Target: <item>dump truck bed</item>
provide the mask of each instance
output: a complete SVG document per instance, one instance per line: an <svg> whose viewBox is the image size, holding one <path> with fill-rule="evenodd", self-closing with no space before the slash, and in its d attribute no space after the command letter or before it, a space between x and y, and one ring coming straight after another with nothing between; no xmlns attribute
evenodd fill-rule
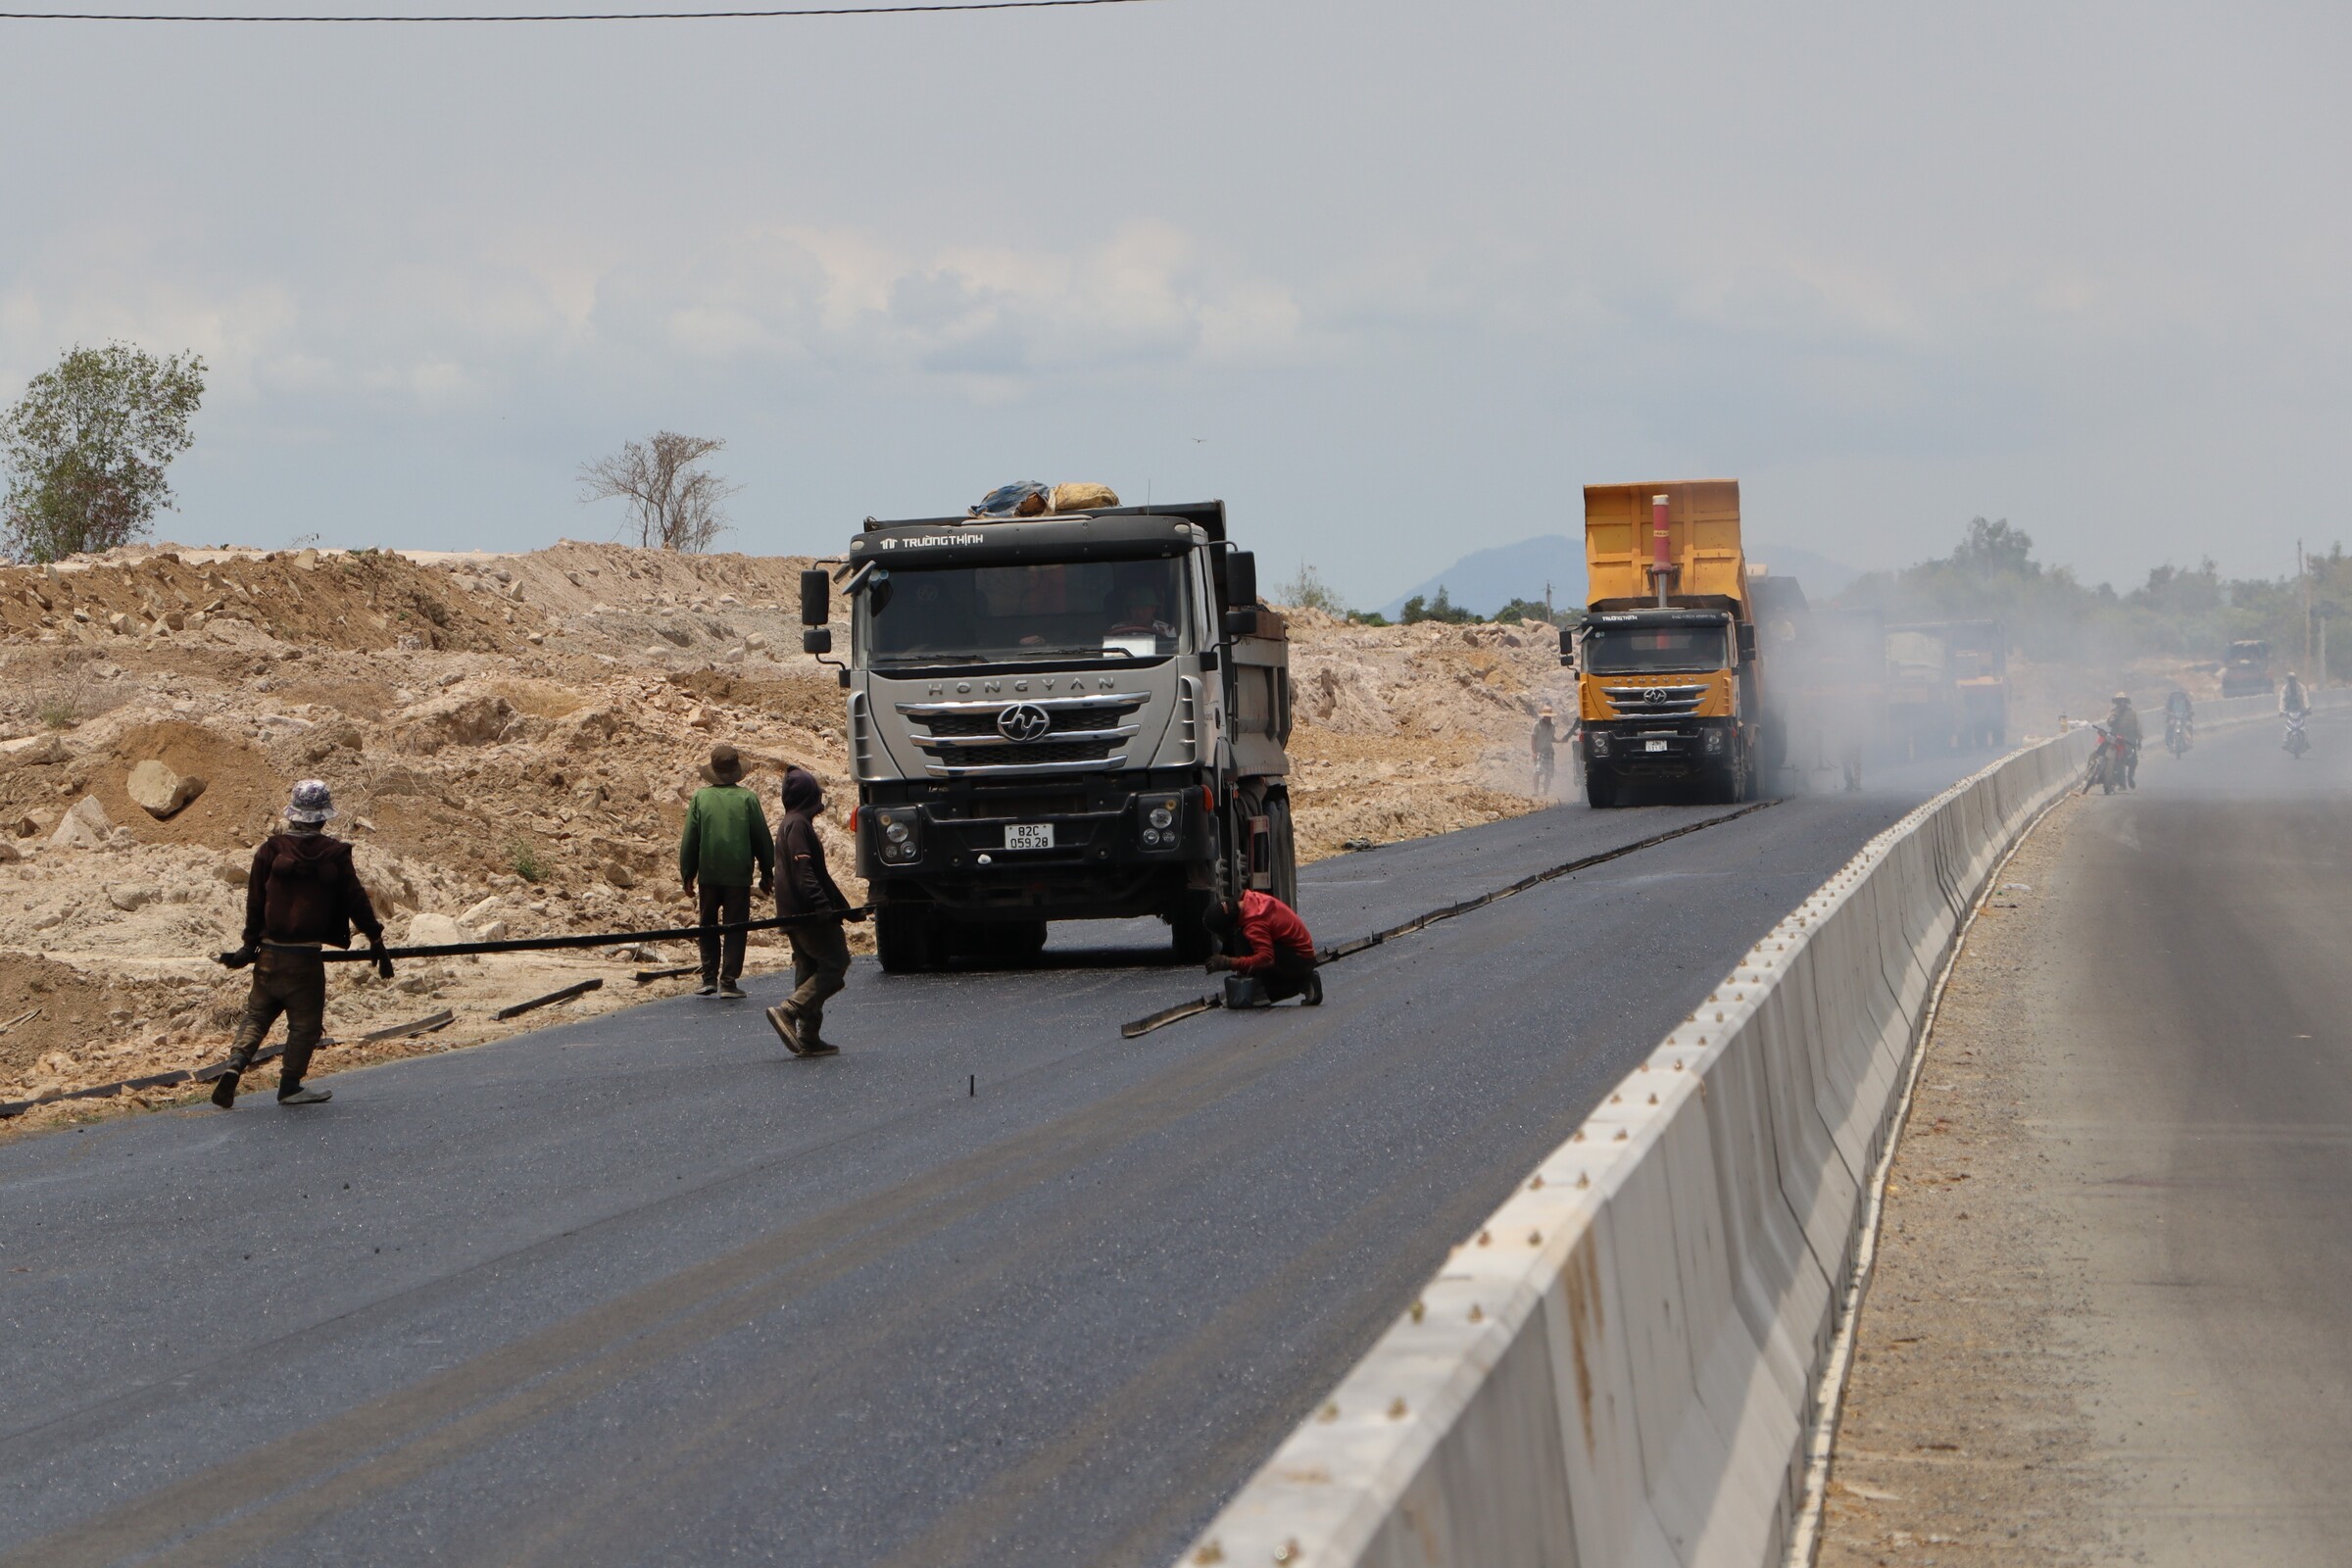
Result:
<svg viewBox="0 0 2352 1568"><path fill-rule="evenodd" d="M1586 535L1590 610L1637 609L1656 604L1655 590L1648 570L1652 558L1652 497L1668 496L1670 559L1680 569L1672 586L1671 602L1679 607L1726 609L1746 617L1746 576L1740 538L1739 481L1727 478L1585 486Z"/></svg>

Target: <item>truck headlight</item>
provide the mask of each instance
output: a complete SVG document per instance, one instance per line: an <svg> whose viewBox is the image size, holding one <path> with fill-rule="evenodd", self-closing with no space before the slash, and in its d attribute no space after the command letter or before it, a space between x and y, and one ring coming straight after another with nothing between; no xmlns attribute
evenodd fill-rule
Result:
<svg viewBox="0 0 2352 1568"><path fill-rule="evenodd" d="M909 830L904 822L889 821L884 829L884 836L892 844L905 844L910 836Z"/></svg>
<svg viewBox="0 0 2352 1568"><path fill-rule="evenodd" d="M1725 733L1722 729L1710 727L1704 731L1703 746L1705 751L1710 754L1718 754L1723 751L1725 743Z"/></svg>
<svg viewBox="0 0 2352 1568"><path fill-rule="evenodd" d="M1156 829L1165 829L1171 826L1174 820L1174 812L1168 805L1157 805L1149 811L1147 819L1151 827Z"/></svg>
<svg viewBox="0 0 2352 1568"><path fill-rule="evenodd" d="M1587 747L1590 756L1596 758L1606 758L1610 753L1610 737L1605 731L1587 730Z"/></svg>

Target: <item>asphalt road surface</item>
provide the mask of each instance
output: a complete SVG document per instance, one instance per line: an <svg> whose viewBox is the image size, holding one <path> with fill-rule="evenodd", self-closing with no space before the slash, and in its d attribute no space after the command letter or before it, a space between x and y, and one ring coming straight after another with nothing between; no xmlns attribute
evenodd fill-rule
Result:
<svg viewBox="0 0 2352 1568"><path fill-rule="evenodd" d="M1335 965L1323 1008L1209 1014L1123 1043L1118 1024L1205 990L1203 977L1097 941L1042 970L886 978L864 963L828 1019L842 1057L789 1059L758 1015L784 986L755 979L750 1004L682 998L481 1048L336 1076L331 1105L131 1116L0 1147L0 1564L387 1562L1164 1563L1395 1315L1446 1252L1766 930L1868 839L1977 759L1886 773L1865 794L1798 798L1555 880ZM1723 808L1566 808L1321 863L1305 873L1304 912L1326 945L1612 847L1723 814Z"/></svg>
<svg viewBox="0 0 2352 1568"><path fill-rule="evenodd" d="M2069 938L2038 1004L2069 1022L2067 1056L2053 1064L2041 1116L2053 1151L2053 1200L2082 1224L2090 1313L2075 1329L2090 1357L2099 1451L2115 1457L2122 1489L2109 1512L2119 1546L2132 1561L2203 1565L2344 1562L2352 1515L2352 713L2315 716L2311 755L2290 761L2270 723L2212 734L2182 760L2146 756L2135 795L2086 801L2070 823L2057 893Z"/></svg>

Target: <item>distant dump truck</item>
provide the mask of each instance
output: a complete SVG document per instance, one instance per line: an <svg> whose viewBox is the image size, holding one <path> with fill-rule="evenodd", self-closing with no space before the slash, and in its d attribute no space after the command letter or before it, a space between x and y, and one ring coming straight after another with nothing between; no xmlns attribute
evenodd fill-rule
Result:
<svg viewBox="0 0 2352 1568"><path fill-rule="evenodd" d="M2229 644L2223 663L2222 676L2222 697L2227 698L2272 694L2276 689L2276 684L2269 670L2270 645L2262 640L2239 640Z"/></svg>
<svg viewBox="0 0 2352 1568"><path fill-rule="evenodd" d="M1913 757L2002 746L2006 741L2008 698L2005 626L1996 619L1890 625L1885 629L1888 732L1898 754Z"/></svg>
<svg viewBox="0 0 2352 1568"><path fill-rule="evenodd" d="M1179 956L1205 957L1208 937L1200 919L1209 900L1256 887L1296 903L1296 855L1287 782L1292 705L1285 621L1257 601L1253 558L1229 544L1222 501L1004 519L958 516L864 523L840 573L849 604L848 722L858 863L874 905L879 961L894 973L936 968L955 956L1024 957L1042 949L1051 919L1157 916L1168 922ZM831 574L816 568L803 577L804 648L828 656Z"/></svg>
<svg viewBox="0 0 2352 1568"><path fill-rule="evenodd" d="M1780 765L1787 736L1768 709L1754 604L1741 545L1738 481L1700 480L1585 487L1589 615L1578 630L1562 635L1562 662L1577 666L1587 798L1593 808L1615 807L1627 782L1646 779L1694 780L1719 802L1754 799L1763 769Z"/></svg>

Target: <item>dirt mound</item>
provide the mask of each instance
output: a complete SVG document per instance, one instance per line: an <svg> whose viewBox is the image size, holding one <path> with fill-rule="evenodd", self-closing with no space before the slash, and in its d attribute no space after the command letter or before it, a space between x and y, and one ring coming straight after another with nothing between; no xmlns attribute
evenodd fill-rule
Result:
<svg viewBox="0 0 2352 1568"><path fill-rule="evenodd" d="M383 552L188 553L167 550L75 560L47 567L0 567L0 638L99 645L192 640L236 645L256 634L270 642L359 651L396 648L499 651L536 627L536 615L457 590L446 573Z"/></svg>

